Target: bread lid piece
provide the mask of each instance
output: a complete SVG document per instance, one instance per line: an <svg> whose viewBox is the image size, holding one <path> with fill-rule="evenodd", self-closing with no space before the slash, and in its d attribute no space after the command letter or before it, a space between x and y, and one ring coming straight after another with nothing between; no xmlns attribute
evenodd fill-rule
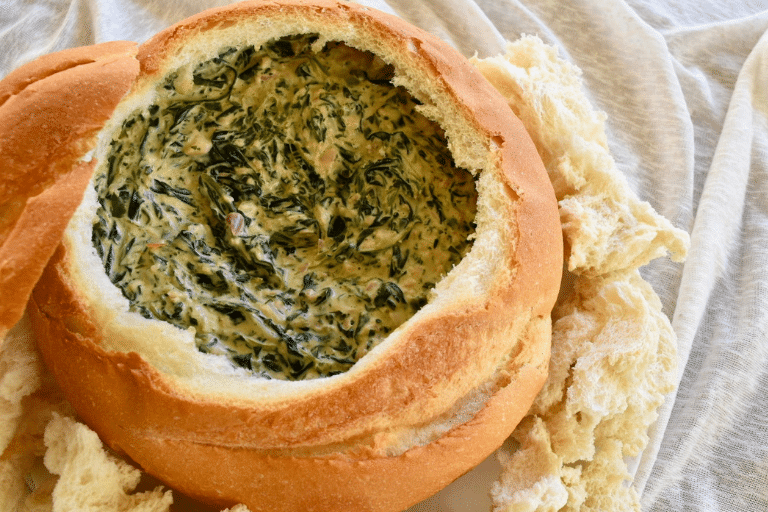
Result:
<svg viewBox="0 0 768 512"><path fill-rule="evenodd" d="M81 201L95 162L81 159L95 145L95 136L110 116L118 102L130 88L139 70L136 58L137 44L128 42L112 42L98 45L67 50L44 56L17 69L0 81L0 152L3 156L3 174L0 183L0 296L2 300L0 311L0 344L10 328L20 319L34 286L58 243L70 217Z"/></svg>
<svg viewBox="0 0 768 512"><path fill-rule="evenodd" d="M224 504L244 501L252 510L299 509L374 510L397 510L426 497L466 471L500 445L529 406L544 381L549 353L550 312L558 293L562 264L562 240L555 198L544 168L528 135L500 96L464 58L438 39L395 18L354 4L320 1L247 2L209 11L169 28L140 47L141 73L131 94L115 111L95 158L107 153L114 135L133 112L151 105L159 84L188 64L216 59L225 48L262 44L286 35L317 34L319 43L339 42L377 56L393 70L392 82L416 98L421 113L442 127L456 165L475 173L478 198L473 245L468 254L436 285L428 303L344 373L309 381L291 382L259 378L195 349L192 332L128 311L128 301L97 268L103 266L91 243L98 198L90 188L34 294L33 320L43 356L78 413L109 444L173 486L202 499ZM312 484L296 489L291 474L312 475Z"/></svg>

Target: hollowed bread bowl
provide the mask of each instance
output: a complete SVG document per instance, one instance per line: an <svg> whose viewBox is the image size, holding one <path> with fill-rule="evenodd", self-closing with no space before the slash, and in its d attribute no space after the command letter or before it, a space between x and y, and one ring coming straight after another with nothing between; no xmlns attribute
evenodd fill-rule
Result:
<svg viewBox="0 0 768 512"><path fill-rule="evenodd" d="M173 488L217 507L243 503L253 510L401 510L429 496L475 466L502 444L528 409L546 379L550 345L550 313L558 293L562 268L562 237L554 192L532 141L502 98L461 55L444 42L392 16L344 1L251 1L206 11L169 28L138 47L139 74L99 135L98 145L81 159L97 162L94 177L33 294L30 314L43 358L78 414L109 446ZM176 84L185 71L248 48L256 48L285 37L300 38L311 33L311 51L342 45L375 57L375 81L412 97L417 112L439 127L456 168L471 174L476 194L474 221L465 254L431 287L413 315L373 345L345 370L305 379L269 378L252 370L256 358L238 367L230 358L201 350L195 337L200 325L176 325L132 311L126 292L116 286L94 241L94 227L107 200L97 195L98 180L114 169L113 144L137 110L153 111L165 84ZM231 234L244 233L241 218L229 216ZM200 80L195 85L219 93L223 83ZM419 257L428 265L441 258L425 249Z"/></svg>

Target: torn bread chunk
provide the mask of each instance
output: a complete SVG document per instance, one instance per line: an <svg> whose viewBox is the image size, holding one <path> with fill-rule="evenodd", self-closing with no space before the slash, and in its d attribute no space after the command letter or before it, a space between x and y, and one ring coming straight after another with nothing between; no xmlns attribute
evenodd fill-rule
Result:
<svg viewBox="0 0 768 512"><path fill-rule="evenodd" d="M595 276L618 270L638 268L656 258L669 255L674 261L682 261L688 252L689 234L674 226L634 193L617 167L608 147L605 131L605 114L594 109L584 91L581 81L581 70L557 56L557 50L534 36L523 36L517 41L508 43L504 54L484 59L474 58L473 62L489 81L507 98L509 106L523 122L531 135L544 162L557 195L566 246L567 269L576 274Z"/></svg>
<svg viewBox="0 0 768 512"><path fill-rule="evenodd" d="M520 449L500 451L503 473L492 492L495 512L512 511L639 510L639 501L626 463L648 445L648 432L666 395L673 390L676 380L676 337L668 318L662 313L660 299L636 269L657 257L668 255L678 261L685 257L690 237L637 198L617 168L609 152L604 127L605 115L594 110L582 89L579 69L559 58L555 48L530 35L508 44L506 54L473 62L501 92L529 130L544 161L557 194L566 247L566 266L560 300L554 311L552 358L547 382L513 436Z"/></svg>

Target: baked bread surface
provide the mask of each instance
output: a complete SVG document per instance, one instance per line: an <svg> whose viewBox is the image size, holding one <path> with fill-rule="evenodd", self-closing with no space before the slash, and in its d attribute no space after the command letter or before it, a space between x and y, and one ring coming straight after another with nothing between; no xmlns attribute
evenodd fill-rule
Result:
<svg viewBox="0 0 768 512"><path fill-rule="evenodd" d="M286 35L311 33L377 55L394 68L393 84L403 87L421 103L420 111L443 128L456 165L475 174L478 197L473 248L435 287L430 301L345 373L298 383L257 378L223 359L196 351L191 332L128 311L128 301L110 282L90 241L97 198L90 187L35 291L31 315L43 357L79 414L112 448L128 455L146 470L189 495L218 504L244 503L254 510L398 510L427 497L475 465L501 444L530 406L546 377L550 338L550 313L558 293L562 266L562 238L554 194L538 154L523 127L496 92L465 59L441 41L393 17L345 2L248 2L206 12L175 25L139 47L141 74L105 129L94 158L101 162L112 134L136 107L149 103L158 79L188 63L214 58L223 47L264 42Z"/></svg>
<svg viewBox="0 0 768 512"><path fill-rule="evenodd" d="M139 70L135 56L137 44L129 42L111 42L94 46L72 49L39 58L15 70L0 81L0 152L3 156L3 174L0 183L0 296L2 300L0 311L0 345L8 330L20 319L33 288L59 241L70 217L80 202L95 163L80 160L83 154L94 145L96 132L101 129L119 101L129 89ZM92 96L95 90L99 91L98 97Z"/></svg>

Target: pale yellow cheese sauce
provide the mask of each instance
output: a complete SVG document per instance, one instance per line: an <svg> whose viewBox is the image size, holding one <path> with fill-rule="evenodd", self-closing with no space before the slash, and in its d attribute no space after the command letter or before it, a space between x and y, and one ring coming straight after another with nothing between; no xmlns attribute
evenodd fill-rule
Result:
<svg viewBox="0 0 768 512"><path fill-rule="evenodd" d="M299 36L271 42L260 48L225 49L216 59L176 71L158 86L159 102L133 114L114 138L105 170L95 179L101 205L93 232L94 244L112 281L122 290L136 312L186 328L194 327L199 350L228 357L234 364L268 378L299 379L322 377L345 371L428 301L431 287L469 252L477 196L472 175L454 166L440 128L416 111L417 102L403 89L390 85L391 69L377 58L339 44L329 44L316 53L312 48L313 36Z"/></svg>

